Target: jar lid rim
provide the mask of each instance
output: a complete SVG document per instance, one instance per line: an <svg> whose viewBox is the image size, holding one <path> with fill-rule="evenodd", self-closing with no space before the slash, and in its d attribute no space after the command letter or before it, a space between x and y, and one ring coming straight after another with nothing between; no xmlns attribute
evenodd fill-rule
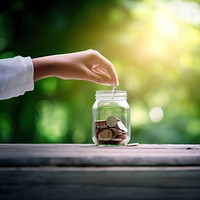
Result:
<svg viewBox="0 0 200 200"><path fill-rule="evenodd" d="M127 96L127 92L124 90L116 90L114 94L112 90L98 90L97 92L96 90L96 95L94 96L99 97L110 97L114 98L119 97L126 97Z"/></svg>
<svg viewBox="0 0 200 200"><path fill-rule="evenodd" d="M109 93L110 94L111 93L112 95L113 91L111 90L98 90L97 89L96 94L102 94L103 93L108 94ZM124 90L116 90L115 93L126 93L124 94L128 93Z"/></svg>

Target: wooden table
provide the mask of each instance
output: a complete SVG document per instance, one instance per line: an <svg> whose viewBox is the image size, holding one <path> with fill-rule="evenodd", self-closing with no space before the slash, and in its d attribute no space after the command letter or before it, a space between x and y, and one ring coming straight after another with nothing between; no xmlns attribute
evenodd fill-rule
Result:
<svg viewBox="0 0 200 200"><path fill-rule="evenodd" d="M148 199L185 200L200 199L200 145L152 145L142 144L124 147L112 147L96 146L92 144L0 144L0 199L10 200L11 199L18 200L29 199L33 200L42 199L57 200L62 199L69 200L74 199L96 200L105 199L113 200Z"/></svg>

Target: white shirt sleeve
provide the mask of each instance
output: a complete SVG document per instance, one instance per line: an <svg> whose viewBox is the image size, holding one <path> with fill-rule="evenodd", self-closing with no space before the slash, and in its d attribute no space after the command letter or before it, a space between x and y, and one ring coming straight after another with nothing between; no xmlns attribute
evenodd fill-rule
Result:
<svg viewBox="0 0 200 200"><path fill-rule="evenodd" d="M22 95L27 91L30 91L34 89L33 70L33 66L32 59L29 57L25 57L17 56L17 57L5 59L0 59L0 99L6 99L17 96Z"/></svg>

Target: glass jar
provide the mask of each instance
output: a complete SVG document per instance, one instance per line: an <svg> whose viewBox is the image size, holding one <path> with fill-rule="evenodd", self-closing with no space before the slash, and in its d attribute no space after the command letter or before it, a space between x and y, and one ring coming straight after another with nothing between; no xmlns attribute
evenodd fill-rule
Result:
<svg viewBox="0 0 200 200"><path fill-rule="evenodd" d="M113 91L109 90L106 90L102 91L96 91L96 100L94 104L93 103L92 116L92 120L93 138L92 136L93 142L97 145L123 145L125 146L129 142L131 134L130 119L130 109L129 105L127 101L127 95L126 91L122 91L118 90L113 93Z"/></svg>

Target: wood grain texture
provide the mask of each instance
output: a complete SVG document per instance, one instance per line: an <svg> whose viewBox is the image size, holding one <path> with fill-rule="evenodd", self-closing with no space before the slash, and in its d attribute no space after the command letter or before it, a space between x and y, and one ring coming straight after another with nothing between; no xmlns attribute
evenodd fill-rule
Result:
<svg viewBox="0 0 200 200"><path fill-rule="evenodd" d="M78 144L43 144L2 144L0 147L0 200L9 200L13 199L28 200L42 199L55 200L93 200L91 199L100 200L126 200L137 199L141 200L145 199L160 200L200 200L200 145L148 145L142 144L137 146L117 147L106 147L87 144L82 145Z"/></svg>
<svg viewBox="0 0 200 200"><path fill-rule="evenodd" d="M32 167L30 168L21 167L17 168L0 168L0 199L40 199L90 199L157 199L189 200L193 199L198 200L200 195L200 167L85 167Z"/></svg>
<svg viewBox="0 0 200 200"><path fill-rule="evenodd" d="M43 145L37 144L18 144L14 145L10 144L6 144L4 145L0 145L0 166L191 166L200 166L200 145L145 145L141 144L137 146L119 147L108 147L98 146L87 144L83 145L75 144L57 144L47 144Z"/></svg>

